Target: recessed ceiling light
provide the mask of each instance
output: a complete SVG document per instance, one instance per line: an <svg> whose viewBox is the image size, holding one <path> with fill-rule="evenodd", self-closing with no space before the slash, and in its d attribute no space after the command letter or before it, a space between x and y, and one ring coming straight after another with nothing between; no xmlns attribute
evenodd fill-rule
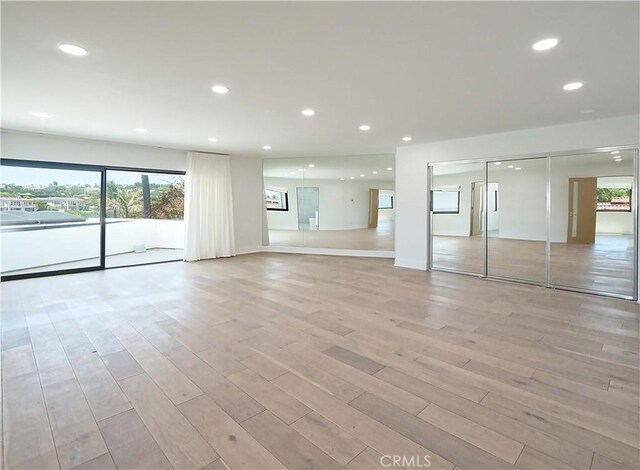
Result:
<svg viewBox="0 0 640 470"><path fill-rule="evenodd" d="M51 118L52 116L52 115L46 112L38 111L30 113L34 116L40 118Z"/></svg>
<svg viewBox="0 0 640 470"><path fill-rule="evenodd" d="M221 85L215 85L211 88L214 93L221 94L227 94L230 90L227 86Z"/></svg>
<svg viewBox="0 0 640 470"><path fill-rule="evenodd" d="M511 168L510 169L515 167L513 166L515 165L508 165L507 168Z"/></svg>
<svg viewBox="0 0 640 470"><path fill-rule="evenodd" d="M218 142L218 138L214 137L210 137L209 139L208 137L208 141L213 142Z"/></svg>
<svg viewBox="0 0 640 470"><path fill-rule="evenodd" d="M516 167L515 170L521 170L521 168L520 167Z"/></svg>
<svg viewBox="0 0 640 470"><path fill-rule="evenodd" d="M353 176L350 177L351 181L352 180L356 178Z"/></svg>
<svg viewBox="0 0 640 470"><path fill-rule="evenodd" d="M583 85L583 83L581 82L571 82L564 85L563 88L566 91L572 91L580 89Z"/></svg>
<svg viewBox="0 0 640 470"><path fill-rule="evenodd" d="M135 131L140 133L144 133L148 132L148 129L147 128L139 127L141 128L136 128Z"/></svg>
<svg viewBox="0 0 640 470"><path fill-rule="evenodd" d="M408 136L406 136L401 139L406 142L413 140L412 139L412 137Z"/></svg>
<svg viewBox="0 0 640 470"><path fill-rule="evenodd" d="M537 51L543 51L548 50L554 47L559 43L558 39L554 38L547 38L542 40L538 41L532 45L532 48Z"/></svg>
<svg viewBox="0 0 640 470"><path fill-rule="evenodd" d="M389 171L393 170L393 168L391 167L387 167L389 168L385 168Z"/></svg>
<svg viewBox="0 0 640 470"><path fill-rule="evenodd" d="M372 174L378 174L378 171L373 171Z"/></svg>
<svg viewBox="0 0 640 470"><path fill-rule="evenodd" d="M617 150L613 151L610 153L613 155L619 154L621 152Z"/></svg>
<svg viewBox="0 0 640 470"><path fill-rule="evenodd" d="M293 171L289 173L292 175L295 175L295 172Z"/></svg>
<svg viewBox="0 0 640 470"><path fill-rule="evenodd" d="M346 179L344 178L340 178L341 181L344 181Z"/></svg>
<svg viewBox="0 0 640 470"><path fill-rule="evenodd" d="M362 177L366 176L363 174L358 175L361 177Z"/></svg>
<svg viewBox="0 0 640 470"><path fill-rule="evenodd" d="M304 116L310 117L315 115L316 114L315 110L311 109L305 109L301 111Z"/></svg>
<svg viewBox="0 0 640 470"><path fill-rule="evenodd" d="M296 171L304 171L302 170L304 169L300 168Z"/></svg>
<svg viewBox="0 0 640 470"><path fill-rule="evenodd" d="M370 125L364 124L362 125L360 125L359 128L362 131L369 131L371 129Z"/></svg>
<svg viewBox="0 0 640 470"><path fill-rule="evenodd" d="M501 162L494 162L494 165L500 165L503 163Z"/></svg>
<svg viewBox="0 0 640 470"><path fill-rule="evenodd" d="M70 55L77 56L86 56L88 53L88 51L82 47L77 45L66 43L58 44L58 49Z"/></svg>
<svg viewBox="0 0 640 470"><path fill-rule="evenodd" d="M621 158L620 159L616 159L615 162L618 163L623 161Z"/></svg>
<svg viewBox="0 0 640 470"><path fill-rule="evenodd" d="M262 148L265 150L271 150L271 146L267 145L264 145Z"/></svg>

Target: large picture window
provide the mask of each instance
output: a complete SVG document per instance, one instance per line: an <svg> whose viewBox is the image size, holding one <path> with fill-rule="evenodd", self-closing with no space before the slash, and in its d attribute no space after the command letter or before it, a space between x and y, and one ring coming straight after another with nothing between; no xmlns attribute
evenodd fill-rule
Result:
<svg viewBox="0 0 640 470"><path fill-rule="evenodd" d="M2 250L2 262L0 268L3 280L100 269L183 259L184 235L184 172L172 172L36 161L1 159L2 168L0 180L0 238Z"/></svg>
<svg viewBox="0 0 640 470"><path fill-rule="evenodd" d="M596 191L597 201L596 210L599 212L631 212L631 188L598 187Z"/></svg>

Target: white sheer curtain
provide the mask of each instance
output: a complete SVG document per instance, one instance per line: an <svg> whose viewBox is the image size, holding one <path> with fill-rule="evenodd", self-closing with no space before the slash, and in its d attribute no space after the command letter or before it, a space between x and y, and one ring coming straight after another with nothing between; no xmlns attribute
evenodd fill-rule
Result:
<svg viewBox="0 0 640 470"><path fill-rule="evenodd" d="M193 261L210 258L235 256L235 249L230 162L228 156L217 155L194 152L188 152L187 157L187 162L185 196L185 240L184 261Z"/></svg>

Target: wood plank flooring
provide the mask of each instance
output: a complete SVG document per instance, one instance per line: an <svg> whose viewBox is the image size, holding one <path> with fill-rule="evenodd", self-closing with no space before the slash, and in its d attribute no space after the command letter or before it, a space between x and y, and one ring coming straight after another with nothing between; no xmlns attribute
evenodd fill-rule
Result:
<svg viewBox="0 0 640 470"><path fill-rule="evenodd" d="M607 470L640 468L639 305L630 302L443 273L429 273L392 267L391 260L266 253L193 263L173 263L3 283L1 327L2 421L2 469L92 468L149 469L330 469L423 468L426 456L432 469L556 469Z"/></svg>

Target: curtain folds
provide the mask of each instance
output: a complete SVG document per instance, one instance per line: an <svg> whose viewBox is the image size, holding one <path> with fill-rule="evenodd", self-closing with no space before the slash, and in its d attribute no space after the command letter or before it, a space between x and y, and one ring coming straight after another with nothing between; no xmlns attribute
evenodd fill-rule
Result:
<svg viewBox="0 0 640 470"><path fill-rule="evenodd" d="M235 246L230 161L228 156L216 155L193 152L188 152L187 157L186 183L185 190L185 240L184 261L195 261L203 259L235 256Z"/></svg>

